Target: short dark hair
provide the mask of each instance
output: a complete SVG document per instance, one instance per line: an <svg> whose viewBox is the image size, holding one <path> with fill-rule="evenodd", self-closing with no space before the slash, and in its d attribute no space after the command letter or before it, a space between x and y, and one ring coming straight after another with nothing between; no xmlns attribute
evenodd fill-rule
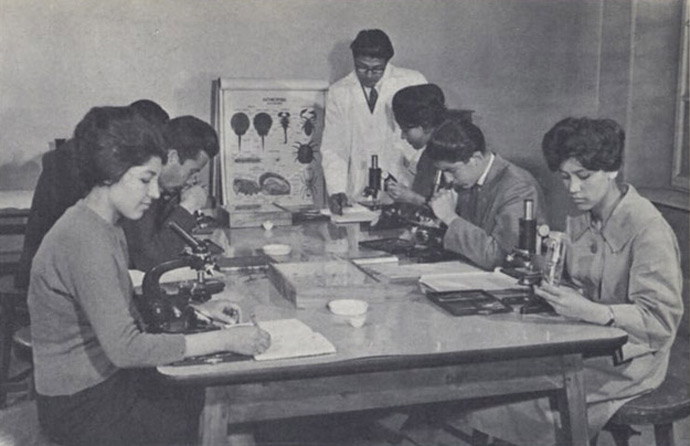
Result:
<svg viewBox="0 0 690 446"><path fill-rule="evenodd" d="M445 105L445 97L440 87L434 84L423 84L406 87L395 93L392 102L392 107L396 121L401 128L411 128L420 126L425 129L432 129L438 127L444 120L447 111Z"/></svg>
<svg viewBox="0 0 690 446"><path fill-rule="evenodd" d="M170 119L169 115L160 105L153 101L148 99L140 99L130 104L129 106L136 110L141 116L152 124L161 127L167 123Z"/></svg>
<svg viewBox="0 0 690 446"><path fill-rule="evenodd" d="M385 59L387 61L393 57L394 53L393 46L387 34L383 31L379 29L373 29L369 30L364 30L360 31L352 42L350 46L354 58L362 56Z"/></svg>
<svg viewBox="0 0 690 446"><path fill-rule="evenodd" d="M605 171L610 172L619 170L622 164L625 139L625 133L623 129L616 121L609 119L592 119L584 117L578 118L569 117L560 121L544 135L542 142L542 150L548 166L550 170L554 171L558 170L563 162L573 157L586 169L594 171Z"/></svg>
<svg viewBox="0 0 690 446"><path fill-rule="evenodd" d="M163 132L169 150L176 150L181 163L188 159L196 159L200 151L204 150L210 159L219 153L219 144L218 137L215 130L207 123L193 116L182 116L170 120L166 125Z"/></svg>
<svg viewBox="0 0 690 446"><path fill-rule="evenodd" d="M105 185L117 182L131 167L145 164L153 157L158 157L164 162L168 159L160 131L130 107L94 107L89 111L75 128L74 138L79 174L87 190L99 185Z"/></svg>
<svg viewBox="0 0 690 446"><path fill-rule="evenodd" d="M484 136L480 128L468 121L453 119L448 119L436 129L428 143L426 150L430 158L435 161L453 162L467 162L475 152L485 153L486 149Z"/></svg>

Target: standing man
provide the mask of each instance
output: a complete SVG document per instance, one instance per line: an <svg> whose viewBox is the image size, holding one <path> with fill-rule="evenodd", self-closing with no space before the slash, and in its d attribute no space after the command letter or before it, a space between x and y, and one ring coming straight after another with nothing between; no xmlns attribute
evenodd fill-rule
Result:
<svg viewBox="0 0 690 446"><path fill-rule="evenodd" d="M336 213L342 213L342 207L360 198L368 182L368 171L372 154L378 156L380 166L384 172L389 172L402 182L407 183L411 182L406 168L407 160L414 156L414 150L404 141L399 138L400 132L391 109L392 96L400 89L408 86L427 83L426 79L420 72L397 67L389 63L394 54L393 46L388 36L380 29L360 31L351 46L355 70L330 86L326 100L325 125L321 149L323 159L322 163L329 197L329 208Z"/></svg>
<svg viewBox="0 0 690 446"><path fill-rule="evenodd" d="M206 166L210 159L220 151L216 132L209 124L192 116L182 116L171 120L164 126L163 133L168 151L167 159L159 177L159 185L161 189L161 197L153 202L141 219L134 221L122 221L128 243L131 267L145 272L158 264L178 257L185 246L184 242L168 226L168 222L175 222L189 232L196 224L195 212L207 206L208 192L194 181L195 175Z"/></svg>
<svg viewBox="0 0 690 446"><path fill-rule="evenodd" d="M519 220L524 214L524 200L533 200L535 218L540 222L544 222L544 199L540 186L530 173L498 155L486 150L484 136L480 129L470 122L449 120L437 128L427 145L426 151L436 167L452 180L453 189L440 191L430 200L430 205L436 216L448 226L444 239L444 248L461 254L481 267L490 270L502 264L507 254L518 245L519 233Z"/></svg>

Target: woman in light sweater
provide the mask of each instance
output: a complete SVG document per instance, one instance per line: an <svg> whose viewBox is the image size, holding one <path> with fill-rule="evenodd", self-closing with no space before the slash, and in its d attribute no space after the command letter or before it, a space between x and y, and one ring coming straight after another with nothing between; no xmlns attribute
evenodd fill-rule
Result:
<svg viewBox="0 0 690 446"><path fill-rule="evenodd" d="M46 235L33 261L28 297L32 335L39 420L43 431L53 440L66 445L189 444L196 440L199 414L203 404L203 392L199 389L173 389L165 387L154 379L153 367L195 356L224 351L250 355L262 352L271 344L268 334L255 327L244 327L194 334L149 334L142 331L141 319L132 302L133 289L128 272L127 245L120 223L123 218L138 219L159 195L158 178L166 154L159 132L129 107L97 107L87 114L89 125L75 142L80 160L80 172L90 191L87 196L65 212ZM216 319L225 320L231 303L217 300L206 308Z"/></svg>

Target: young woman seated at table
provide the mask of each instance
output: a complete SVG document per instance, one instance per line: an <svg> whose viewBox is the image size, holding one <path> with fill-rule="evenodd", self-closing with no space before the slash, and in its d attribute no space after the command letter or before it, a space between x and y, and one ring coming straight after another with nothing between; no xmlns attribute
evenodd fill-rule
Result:
<svg viewBox="0 0 690 446"><path fill-rule="evenodd" d="M159 131L128 107L98 107L87 113L89 125L75 142L82 177L90 192L65 212L46 235L33 262L28 297L32 333L39 422L43 431L53 440L66 445L189 444L196 440L199 414L203 403L203 390L168 388L156 381L153 367L199 355L228 351L249 355L263 352L271 344L268 334L255 327L241 327L196 334L150 334L142 332L140 317L133 304L133 289L128 273L127 245L119 222L124 218L138 219L159 194L158 177L166 154ZM229 301L209 301L206 310L219 320L229 319L225 314L232 306Z"/></svg>
<svg viewBox="0 0 690 446"><path fill-rule="evenodd" d="M545 299L561 316L598 325L618 327L627 333L628 339L622 350L622 363L614 364L611 357L585 359L585 384L590 436L594 436L626 401L660 386L666 374L670 351L683 310L681 297L682 277L679 258L679 248L673 231L651 202L640 196L632 185L617 182L616 178L622 162L625 135L623 129L610 119L567 118L557 123L543 138L542 148L549 168L558 172L574 204L581 214L567 218L566 281L558 287L545 284L535 288L535 293ZM546 399L542 399L475 412L467 418L471 426L495 437L519 445L546 445L561 444L557 420Z"/></svg>

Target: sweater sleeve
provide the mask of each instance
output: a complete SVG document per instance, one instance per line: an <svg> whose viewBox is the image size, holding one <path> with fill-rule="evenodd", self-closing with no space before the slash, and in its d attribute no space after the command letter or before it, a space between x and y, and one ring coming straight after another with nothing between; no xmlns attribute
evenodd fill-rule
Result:
<svg viewBox="0 0 690 446"><path fill-rule="evenodd" d="M168 226L170 222L175 222L187 231L191 231L196 223L194 216L176 203L159 199L144 215L141 219L134 221L125 221L122 225L126 235L129 249L130 265L135 269L145 272L159 264L179 257L185 246L184 241Z"/></svg>
<svg viewBox="0 0 690 446"><path fill-rule="evenodd" d="M481 267L490 270L501 265L506 255L518 242L519 220L523 213L524 200L531 198L538 207L540 202L537 189L528 183L524 183L515 185L495 198L497 208L491 230L488 231L460 217L451 222L444 237L444 248L458 252L466 257Z"/></svg>
<svg viewBox="0 0 690 446"><path fill-rule="evenodd" d="M646 348L642 352L649 350L656 351L671 343L674 338L683 310L681 295L682 281L682 273L680 269L679 252L676 240L671 230L664 222L660 224L650 224L634 237L631 251L632 255L628 287L628 299L630 303L611 305L614 315L616 326L624 330L629 334L631 341L623 349L626 359L636 356L635 345Z"/></svg>
<svg viewBox="0 0 690 446"><path fill-rule="evenodd" d="M85 314L103 350L110 361L118 367L123 368L155 366L183 359L185 348L184 335L149 334L143 333L137 326L132 311L130 291L131 286L127 272L124 253L120 253L120 247L116 240L102 241L101 233L84 234L77 240L72 240L73 244L81 245L65 251L79 255L65 255L61 261L69 275L75 298Z"/></svg>

